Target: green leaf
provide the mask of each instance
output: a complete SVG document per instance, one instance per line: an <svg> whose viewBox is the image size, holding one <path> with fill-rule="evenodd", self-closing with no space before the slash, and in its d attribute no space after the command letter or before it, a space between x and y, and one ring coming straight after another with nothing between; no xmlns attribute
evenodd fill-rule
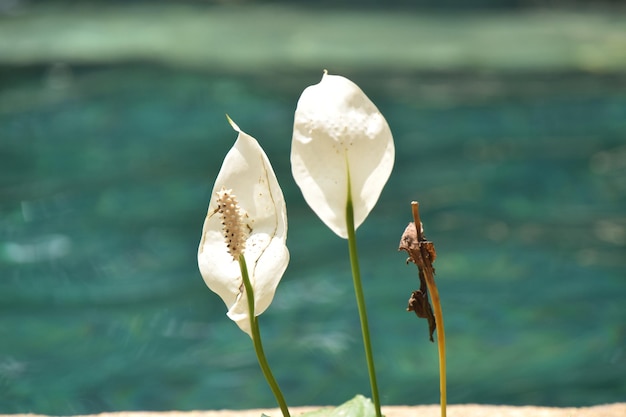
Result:
<svg viewBox="0 0 626 417"><path fill-rule="evenodd" d="M301 417L375 417L376 414L374 406L371 400L361 395L358 395L336 408L326 408L302 414Z"/></svg>

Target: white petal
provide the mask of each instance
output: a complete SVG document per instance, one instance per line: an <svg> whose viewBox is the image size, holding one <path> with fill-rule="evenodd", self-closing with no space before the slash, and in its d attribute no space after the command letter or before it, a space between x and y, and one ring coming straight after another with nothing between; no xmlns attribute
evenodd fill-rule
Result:
<svg viewBox="0 0 626 417"><path fill-rule="evenodd" d="M286 246L287 220L284 198L276 177L267 156L254 138L241 131L232 123L239 135L233 147L226 156L215 183L211 198L198 252L198 262L201 273L208 287L221 297L229 309L228 315L245 331L250 335L247 301L243 289L243 284L238 262L229 254L223 234L220 215L216 211L217 207L215 193L223 188L230 189L237 198L242 211L247 215L246 221L251 231L245 246L244 253L250 278L255 294L255 314L259 315L270 305L277 286L288 264L289 254Z"/></svg>
<svg viewBox="0 0 626 417"><path fill-rule="evenodd" d="M355 229L363 222L376 203L393 167L395 153L392 135L387 122L375 106L356 84L341 76L329 75L325 73L320 83L306 88L299 99L295 114L291 156L292 173L307 203L329 228L341 237L347 238L347 232L345 212L347 199L348 175L349 170L354 211Z"/></svg>

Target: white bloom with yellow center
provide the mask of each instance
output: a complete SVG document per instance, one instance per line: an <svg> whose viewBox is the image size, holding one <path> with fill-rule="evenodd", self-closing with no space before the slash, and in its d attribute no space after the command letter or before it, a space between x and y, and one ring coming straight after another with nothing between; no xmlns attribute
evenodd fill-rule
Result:
<svg viewBox="0 0 626 417"><path fill-rule="evenodd" d="M286 208L283 194L268 158L256 140L244 132L229 119L232 126L238 133L237 140L225 158L214 185L198 251L198 265L203 278L208 287L220 296L229 309L227 314L240 328L251 336L250 317L238 256L244 256L254 294L254 311L257 316L266 310L271 303L278 284L289 262L289 253L286 246L287 222Z"/></svg>

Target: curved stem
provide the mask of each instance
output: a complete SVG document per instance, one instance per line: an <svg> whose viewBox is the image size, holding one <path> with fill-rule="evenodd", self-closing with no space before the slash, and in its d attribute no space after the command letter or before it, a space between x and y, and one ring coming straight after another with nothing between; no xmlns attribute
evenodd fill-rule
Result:
<svg viewBox="0 0 626 417"><path fill-rule="evenodd" d="M348 187L348 199L346 207L346 215L350 260L353 278L354 287L360 319L363 341L365 349L367 363L372 394L372 398L374 403L377 417L382 417L375 370L373 355L370 339L369 328L365 303L361 280L356 241L354 222L354 214L353 205L351 197L350 184Z"/></svg>
<svg viewBox="0 0 626 417"><path fill-rule="evenodd" d="M425 275L427 286L431 296L436 324L439 360L440 386L441 417L446 417L446 406L447 402L446 397L446 363L445 340L444 324L440 299L437 287L434 281L432 274L426 273Z"/></svg>
<svg viewBox="0 0 626 417"><path fill-rule="evenodd" d="M260 367L278 403L284 417L291 417L288 408L279 386L272 373L266 358L263 348L258 323L258 319L255 315L254 298L254 292L249 277L246 262L242 253L239 257L239 263L243 281L246 292L249 312L252 336L253 343Z"/></svg>
<svg viewBox="0 0 626 417"><path fill-rule="evenodd" d="M436 326L439 361L440 385L440 397L441 417L446 417L447 398L446 391L446 361L445 338L444 323L440 298L437 287L435 283L432 265L429 264L424 270L425 281L432 300ZM412 211L418 238L421 242L423 238L422 231L422 227L419 215L419 204L416 202L412 202Z"/></svg>

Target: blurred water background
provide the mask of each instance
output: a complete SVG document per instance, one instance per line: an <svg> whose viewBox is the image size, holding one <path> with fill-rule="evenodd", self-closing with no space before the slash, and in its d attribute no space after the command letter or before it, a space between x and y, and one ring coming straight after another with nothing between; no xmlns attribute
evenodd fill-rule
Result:
<svg viewBox="0 0 626 417"><path fill-rule="evenodd" d="M552 3L553 8L536 8L534 2L474 2L436 6L431 2L367 2L367 7L346 1L318 6L260 2L132 3L28 2L0 1L0 413L34 412L61 415L123 410L171 410L270 407L275 404L256 362L251 340L226 318L223 302L207 289L197 270L196 251L212 185L222 160L236 136L225 121L225 112L264 146L274 166L288 203L290 263L272 306L259 320L269 361L290 405L340 404L358 393L370 394L345 242L329 232L307 206L290 175L289 156L293 112L301 90L319 81L324 68L355 80L381 109L394 133L397 151L396 168L377 206L357 234L383 404L428 404L438 402L437 346L428 342L427 323L404 311L411 291L418 287L417 271L396 248L410 216L410 200L419 199L427 236L437 247L437 278L447 323L449 402L578 406L626 400L626 13L612 3Z"/></svg>

